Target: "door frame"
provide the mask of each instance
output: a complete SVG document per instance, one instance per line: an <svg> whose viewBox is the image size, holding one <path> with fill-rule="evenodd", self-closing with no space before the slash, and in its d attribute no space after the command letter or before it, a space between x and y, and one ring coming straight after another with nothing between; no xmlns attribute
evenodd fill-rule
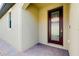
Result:
<svg viewBox="0 0 79 59"><path fill-rule="evenodd" d="M60 7L54 8L54 9L48 10L48 43L54 43L55 44L63 45L63 6L60 6ZM51 23L50 22L51 21L51 14L52 12L59 11L59 41L51 40ZM62 33L60 33L60 27L62 28ZM62 37L60 37L62 35ZM61 24L60 23L61 23ZM61 35L60 34L61 34Z"/></svg>

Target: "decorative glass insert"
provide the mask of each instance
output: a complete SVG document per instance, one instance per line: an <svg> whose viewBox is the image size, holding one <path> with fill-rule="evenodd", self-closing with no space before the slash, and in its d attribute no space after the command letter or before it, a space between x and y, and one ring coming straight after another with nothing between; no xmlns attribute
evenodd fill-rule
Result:
<svg viewBox="0 0 79 59"><path fill-rule="evenodd" d="M59 11L58 11L51 13L51 39L57 41L59 41Z"/></svg>

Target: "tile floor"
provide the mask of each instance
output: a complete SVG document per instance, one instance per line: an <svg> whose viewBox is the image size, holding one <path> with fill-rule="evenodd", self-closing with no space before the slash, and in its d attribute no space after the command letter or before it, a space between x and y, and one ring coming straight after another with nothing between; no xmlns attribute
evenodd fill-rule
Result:
<svg viewBox="0 0 79 59"><path fill-rule="evenodd" d="M69 54L67 50L60 49L58 48L52 47L45 45L38 43L40 44L37 44L29 49L23 52L19 52L13 47L9 44L5 42L5 41L0 39L0 55L3 56L69 56Z"/></svg>

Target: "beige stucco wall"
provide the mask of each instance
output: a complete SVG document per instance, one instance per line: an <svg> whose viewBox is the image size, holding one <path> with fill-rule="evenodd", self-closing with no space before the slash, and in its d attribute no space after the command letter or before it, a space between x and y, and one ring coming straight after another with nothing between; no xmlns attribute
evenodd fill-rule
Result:
<svg viewBox="0 0 79 59"><path fill-rule="evenodd" d="M21 40L22 44L22 50L25 50L32 47L33 46L37 43L38 43L38 10L35 6L29 5L26 9L22 9L22 42Z"/></svg>
<svg viewBox="0 0 79 59"><path fill-rule="evenodd" d="M20 28L21 24L21 21L20 23L21 17L20 19L21 15L21 8L22 6L20 5L23 5L18 3L16 4L11 8L9 10L0 20L0 39L4 40L8 43L10 44L19 51L21 50L21 26ZM12 24L12 28L9 28L9 12L11 12L11 18Z"/></svg>
<svg viewBox="0 0 79 59"><path fill-rule="evenodd" d="M78 47L79 43L79 3L72 3L70 6L70 16L69 14L70 18L70 22L69 20L70 28L69 32L70 40L70 50L69 48L70 55L75 56L79 56L79 45Z"/></svg>

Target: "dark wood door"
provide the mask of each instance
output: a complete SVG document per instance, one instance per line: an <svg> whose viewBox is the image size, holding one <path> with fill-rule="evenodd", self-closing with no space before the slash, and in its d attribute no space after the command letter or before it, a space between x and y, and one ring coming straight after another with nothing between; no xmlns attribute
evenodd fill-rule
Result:
<svg viewBox="0 0 79 59"><path fill-rule="evenodd" d="M61 7L59 7L48 11L48 43L52 43L56 44L63 45L63 6Z"/></svg>

